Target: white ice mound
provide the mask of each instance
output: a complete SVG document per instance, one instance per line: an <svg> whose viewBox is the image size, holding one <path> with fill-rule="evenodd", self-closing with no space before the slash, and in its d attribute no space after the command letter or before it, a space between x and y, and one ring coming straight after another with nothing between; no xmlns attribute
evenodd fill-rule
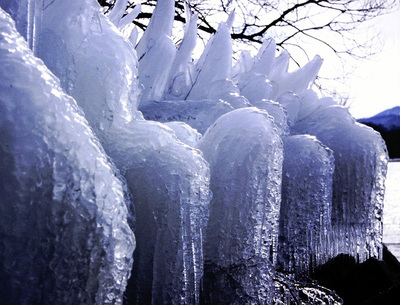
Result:
<svg viewBox="0 0 400 305"><path fill-rule="evenodd" d="M113 135L115 142L110 144L109 152L127 180L134 199L136 210L136 225L137 247L132 275L126 295L129 304L199 304L200 283L203 273L203 259L202 240L207 222L210 198L209 185L209 167L198 151L178 141L173 131L156 122L144 121L133 121L122 130Z"/></svg>
<svg viewBox="0 0 400 305"><path fill-rule="evenodd" d="M0 302L6 304L122 304L122 297L132 265L132 255L135 245L134 236L127 223L127 209L121 182L116 178L116 174L74 100L62 92L59 82L40 60L33 56L24 39L18 34L10 17L0 9L0 131L1 137L0 150L1 170L0 197Z"/></svg>
<svg viewBox="0 0 400 305"><path fill-rule="evenodd" d="M198 146L202 151L211 168L211 190L213 194L210 210L210 218L205 241L205 274L203 282L205 300L216 304L223 303L238 304L253 303L272 304L273 288L273 268L275 261L278 233L278 222L281 194L281 180L283 151L282 142L271 117L264 111L252 107L235 110L219 118L208 130L199 142Z"/></svg>
<svg viewBox="0 0 400 305"><path fill-rule="evenodd" d="M278 250L278 270L296 274L298 278L308 274L316 267L326 262L331 256L330 246L331 218L332 186L332 181L334 166L334 160L332 151L321 143L314 137L307 135L297 135L283 138L284 148L284 153L282 187L282 199L280 211L279 245Z"/></svg>
<svg viewBox="0 0 400 305"><path fill-rule="evenodd" d="M293 133L307 133L315 135L322 143L334 151L335 167L333 179L332 224L333 228L331 246L335 255L341 253L348 253L362 262L370 257L381 258L382 252L382 219L384 184L386 174L388 157L385 144L380 135L371 128L358 124L345 108L333 105L326 107L321 107L316 110L305 119L297 122L293 127Z"/></svg>

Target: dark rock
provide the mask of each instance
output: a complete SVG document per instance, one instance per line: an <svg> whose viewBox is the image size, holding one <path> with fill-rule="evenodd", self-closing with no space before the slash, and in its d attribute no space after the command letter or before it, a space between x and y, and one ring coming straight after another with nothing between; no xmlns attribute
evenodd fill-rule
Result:
<svg viewBox="0 0 400 305"><path fill-rule="evenodd" d="M386 247L384 247L383 256L383 261L381 261L371 258L361 264L357 264L354 258L348 255L342 254L329 261L325 264L317 268L311 277L318 282L318 284L333 290L343 299L345 305L398 305L400 301L400 264L397 260Z"/></svg>

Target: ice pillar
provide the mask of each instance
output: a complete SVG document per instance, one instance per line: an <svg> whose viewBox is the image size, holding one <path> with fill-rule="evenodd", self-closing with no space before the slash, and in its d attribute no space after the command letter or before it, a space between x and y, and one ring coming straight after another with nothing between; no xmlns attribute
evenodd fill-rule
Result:
<svg viewBox="0 0 400 305"><path fill-rule="evenodd" d="M210 218L205 241L205 269L203 297L206 303L227 303L238 304L253 303L272 304L273 294L273 267L276 256L278 229L278 221L281 193L282 153L282 141L274 126L273 122L266 112L253 108L242 108L231 112L219 118L198 143L211 167L211 188L213 195L210 210Z"/></svg>
<svg viewBox="0 0 400 305"><path fill-rule="evenodd" d="M295 274L298 278L306 275L318 265L325 263L330 256L329 246L330 242L329 238L331 229L332 180L334 165L333 152L324 146L314 137L306 135L284 137L284 153L282 187L282 200L280 212L279 244L278 249L278 270Z"/></svg>

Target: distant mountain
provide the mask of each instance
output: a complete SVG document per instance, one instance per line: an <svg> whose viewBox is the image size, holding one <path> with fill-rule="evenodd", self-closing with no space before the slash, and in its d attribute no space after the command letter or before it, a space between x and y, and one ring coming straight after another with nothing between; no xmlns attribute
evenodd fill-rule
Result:
<svg viewBox="0 0 400 305"><path fill-rule="evenodd" d="M358 122L371 126L371 127L375 126L380 128L380 129L388 132L389 131L400 130L400 106L396 106L396 107L389 109L379 113L376 115L369 118L367 118L359 119Z"/></svg>
<svg viewBox="0 0 400 305"><path fill-rule="evenodd" d="M362 123L371 127L380 133L383 139L385 140L389 154L390 159L400 158L400 106L396 106L396 107L386 110L374 116L367 118L359 119L358 122Z"/></svg>

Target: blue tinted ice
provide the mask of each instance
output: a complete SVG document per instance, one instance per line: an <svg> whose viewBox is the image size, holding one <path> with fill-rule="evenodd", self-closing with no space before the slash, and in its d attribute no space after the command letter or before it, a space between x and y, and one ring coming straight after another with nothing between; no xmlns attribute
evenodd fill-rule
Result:
<svg viewBox="0 0 400 305"><path fill-rule="evenodd" d="M0 301L9 304L122 304L122 297L132 265L132 255L135 245L134 236L127 223L127 209L122 184L116 177L116 173L74 100L62 92L59 82L40 60L34 57L23 38L18 34L10 17L0 9L0 132L2 140L0 144L0 178Z"/></svg>

